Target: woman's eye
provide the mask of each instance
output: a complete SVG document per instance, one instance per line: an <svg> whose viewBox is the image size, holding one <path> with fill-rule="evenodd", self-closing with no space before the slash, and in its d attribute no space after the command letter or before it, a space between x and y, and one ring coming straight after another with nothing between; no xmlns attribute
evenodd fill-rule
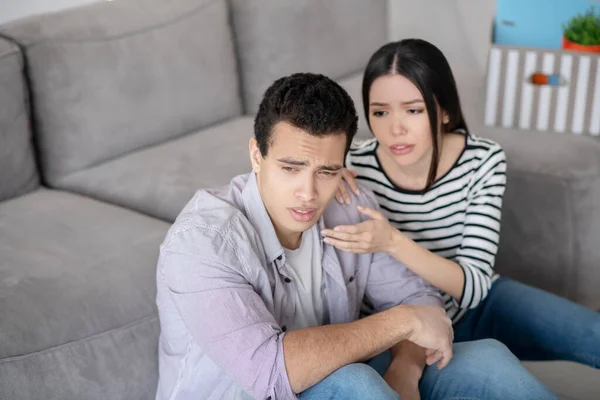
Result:
<svg viewBox="0 0 600 400"><path fill-rule="evenodd" d="M373 114L373 116L378 117L386 115L388 113L385 111L374 111Z"/></svg>
<svg viewBox="0 0 600 400"><path fill-rule="evenodd" d="M409 114L419 114L423 112L423 110L421 109L410 109L408 110Z"/></svg>

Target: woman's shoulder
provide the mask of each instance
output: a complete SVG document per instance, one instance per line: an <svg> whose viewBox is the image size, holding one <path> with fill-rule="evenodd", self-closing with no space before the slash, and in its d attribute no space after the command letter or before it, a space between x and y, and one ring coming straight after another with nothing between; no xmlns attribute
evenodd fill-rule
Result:
<svg viewBox="0 0 600 400"><path fill-rule="evenodd" d="M376 138L364 139L366 138L355 138L352 142L350 148L349 153L356 155L367 153L376 149L377 143Z"/></svg>
<svg viewBox="0 0 600 400"><path fill-rule="evenodd" d="M356 162L364 161L365 157L372 156L376 150L378 142L374 137L370 139L354 139L352 142L349 150L346 157L346 165L349 166Z"/></svg>
<svg viewBox="0 0 600 400"><path fill-rule="evenodd" d="M466 137L466 143L465 152L467 156L478 162L474 163L477 167L481 167L487 164L492 160L501 161L505 161L505 154L501 145L494 140L471 134Z"/></svg>
<svg viewBox="0 0 600 400"><path fill-rule="evenodd" d="M482 137L475 134L470 133L467 137L466 143L467 149L482 150L483 152L487 152L491 150L502 150L501 145L497 142L491 139Z"/></svg>

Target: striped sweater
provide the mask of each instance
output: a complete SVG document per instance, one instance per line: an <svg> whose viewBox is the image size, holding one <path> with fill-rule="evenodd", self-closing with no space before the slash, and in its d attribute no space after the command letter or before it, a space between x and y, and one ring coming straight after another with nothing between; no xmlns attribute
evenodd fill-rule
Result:
<svg viewBox="0 0 600 400"><path fill-rule="evenodd" d="M376 154L378 143L375 139L354 142L346 158L346 166L358 174L357 181L373 191L377 197L383 213L394 226L417 243L435 254L458 263L464 272L465 282L461 299L454 299L443 292L447 314L454 323L458 322L468 309L474 308L485 298L496 275L493 269L498 246L502 200L506 182L506 162L504 152L498 143L474 136L466 136L465 148L451 169L435 183L429 191L423 194L417 191L405 190L394 185L383 170Z"/></svg>

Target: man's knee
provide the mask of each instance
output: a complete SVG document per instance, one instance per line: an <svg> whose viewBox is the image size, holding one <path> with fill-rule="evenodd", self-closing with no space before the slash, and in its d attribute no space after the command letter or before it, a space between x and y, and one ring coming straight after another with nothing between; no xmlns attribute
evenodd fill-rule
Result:
<svg viewBox="0 0 600 400"><path fill-rule="evenodd" d="M328 391L336 393L336 398L358 399L362 398L379 399L399 399L396 393L387 384L375 369L363 363L353 363L340 368L324 379L321 383L326 384Z"/></svg>
<svg viewBox="0 0 600 400"><path fill-rule="evenodd" d="M375 386L384 382L380 375L371 367L362 363L353 363L342 367L331 374L327 379L332 379L333 383L345 387L363 388L364 387Z"/></svg>
<svg viewBox="0 0 600 400"><path fill-rule="evenodd" d="M480 340L464 343L464 349L461 349L460 356L471 359L473 368L494 364L494 365L519 362L518 358L502 343L494 339L483 339Z"/></svg>

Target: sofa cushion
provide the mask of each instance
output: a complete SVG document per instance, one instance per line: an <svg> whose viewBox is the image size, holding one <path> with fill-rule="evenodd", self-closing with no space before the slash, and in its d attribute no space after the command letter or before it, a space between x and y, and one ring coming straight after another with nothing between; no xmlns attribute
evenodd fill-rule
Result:
<svg viewBox="0 0 600 400"><path fill-rule="evenodd" d="M59 186L63 188L127 207L172 222L198 189L225 185L236 175L249 172L251 168L248 150L248 142L253 133L253 119L249 117L241 117L233 120L149 149L140 151L110 162L76 173L61 180Z"/></svg>
<svg viewBox="0 0 600 400"><path fill-rule="evenodd" d="M0 309L3 313L0 328L0 399L67 399L86 398L131 399L151 398L156 390L158 329L155 302L155 273L159 246L167 231L168 224L133 212L68 193L41 189L32 193L0 203Z"/></svg>
<svg viewBox="0 0 600 400"><path fill-rule="evenodd" d="M39 180L34 159L28 115L28 108L25 83L23 73L23 60L22 55L16 46L0 38L0 200L14 197L27 192L38 186Z"/></svg>
<svg viewBox="0 0 600 400"><path fill-rule="evenodd" d="M543 383L557 394L562 400L596 400L598 397L598 390L600 387L600 370L584 365L572 362L560 361L544 361L542 362L525 362L524 366L529 370Z"/></svg>
<svg viewBox="0 0 600 400"><path fill-rule="evenodd" d="M233 27L239 55L246 112L255 113L264 92L272 82L281 77L296 72L311 72L324 74L333 79L338 79L364 68L371 54L386 41L386 1L338 0L299 0L291 2L284 2L277 0L231 0Z"/></svg>
<svg viewBox="0 0 600 400"><path fill-rule="evenodd" d="M29 18L0 27L0 33L10 36L23 46L28 62L29 77L31 81L35 120L44 176L50 185L62 176L116 157L134 150L177 137L241 113L236 62L225 0L132 0L109 2L105 1L52 14Z"/></svg>
<svg viewBox="0 0 600 400"><path fill-rule="evenodd" d="M507 187L503 204L502 229L498 256L496 262L498 271L527 283L549 290L596 309L600 307L600 271L598 271L600 227L600 142L592 138L544 132L508 130L497 128L486 128L477 134L494 139L502 145L507 155Z"/></svg>

